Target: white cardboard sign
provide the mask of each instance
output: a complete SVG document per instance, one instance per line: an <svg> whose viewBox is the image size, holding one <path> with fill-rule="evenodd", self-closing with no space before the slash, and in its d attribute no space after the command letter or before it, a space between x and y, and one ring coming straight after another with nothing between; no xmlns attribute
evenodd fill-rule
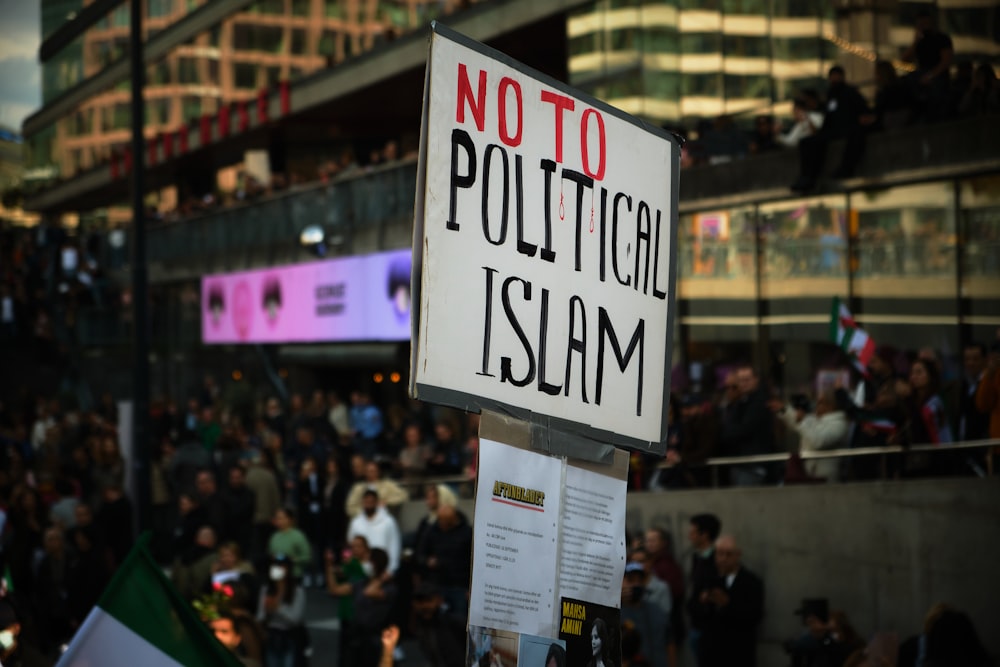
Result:
<svg viewBox="0 0 1000 667"><path fill-rule="evenodd" d="M413 291L417 314L412 318L411 393L418 398L468 409L494 408L594 439L662 453L665 444L674 292L679 146L669 134L569 88L441 26L434 25L427 68L415 213Z"/></svg>

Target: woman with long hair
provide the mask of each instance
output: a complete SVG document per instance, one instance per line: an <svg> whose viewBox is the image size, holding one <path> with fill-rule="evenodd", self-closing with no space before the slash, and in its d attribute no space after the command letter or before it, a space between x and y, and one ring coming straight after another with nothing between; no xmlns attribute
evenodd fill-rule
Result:
<svg viewBox="0 0 1000 667"><path fill-rule="evenodd" d="M262 588L258 607L257 618L267 631L265 647L266 663L268 667L294 667L300 646L301 629L303 625L306 601L305 591L298 584L294 574L291 560L286 556L279 554L272 557L269 562L267 584Z"/></svg>
<svg viewBox="0 0 1000 667"><path fill-rule="evenodd" d="M941 383L938 368L934 363L918 357L912 364L909 378L912 391L909 404L911 444L944 444L953 442L947 418L944 403L939 395Z"/></svg>
<svg viewBox="0 0 1000 667"><path fill-rule="evenodd" d="M610 648L609 644L610 638L609 628L605 620L599 617L594 619L590 632L591 658L587 667L614 667L614 663L609 659Z"/></svg>

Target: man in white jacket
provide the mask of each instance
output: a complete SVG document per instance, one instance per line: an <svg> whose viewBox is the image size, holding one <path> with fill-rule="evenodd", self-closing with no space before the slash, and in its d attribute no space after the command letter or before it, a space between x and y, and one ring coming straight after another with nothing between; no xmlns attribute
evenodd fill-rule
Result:
<svg viewBox="0 0 1000 667"><path fill-rule="evenodd" d="M388 570L394 574L400 565L401 545L401 534L397 523L385 507L379 505L379 497L376 491L370 489L365 491L362 500L362 511L350 521L347 538L350 542L355 536L360 535L366 538L370 548L380 548L386 551L389 559Z"/></svg>
<svg viewBox="0 0 1000 667"><path fill-rule="evenodd" d="M815 451L846 448L848 444L848 421L844 412L837 409L833 391L824 391L816 400L815 414L806 414L804 410L788 406L780 413L783 420L789 427L800 435L801 441L800 450L802 454ZM811 476L824 478L828 481L839 481L840 459L805 459L804 463L807 471Z"/></svg>

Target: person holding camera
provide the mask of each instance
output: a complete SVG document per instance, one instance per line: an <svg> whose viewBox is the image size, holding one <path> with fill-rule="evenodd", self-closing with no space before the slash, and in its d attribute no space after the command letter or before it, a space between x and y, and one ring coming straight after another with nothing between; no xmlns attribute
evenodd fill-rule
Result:
<svg viewBox="0 0 1000 667"><path fill-rule="evenodd" d="M833 391L828 390L821 393L817 399L814 413L810 414L808 402L805 396L794 396L790 405L787 406L778 414L789 428L800 436L800 449L801 453L844 448L848 446L849 431L847 418L844 412L838 408ZM804 462L806 470L811 477L834 481L840 478L840 462L836 459L811 459Z"/></svg>

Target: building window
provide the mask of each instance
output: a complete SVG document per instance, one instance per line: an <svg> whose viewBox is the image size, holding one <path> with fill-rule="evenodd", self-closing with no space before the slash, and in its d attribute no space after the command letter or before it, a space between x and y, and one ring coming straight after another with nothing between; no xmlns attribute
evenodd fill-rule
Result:
<svg viewBox="0 0 1000 667"><path fill-rule="evenodd" d="M721 52L722 41L719 33L711 32L709 33L690 33L681 35L681 52L684 54L716 54Z"/></svg>
<svg viewBox="0 0 1000 667"><path fill-rule="evenodd" d="M178 59L178 79L179 83L188 85L200 83L200 78L198 72L198 62L195 58L183 57Z"/></svg>
<svg viewBox="0 0 1000 667"><path fill-rule="evenodd" d="M202 101L200 97L196 96L184 96L182 100L182 122L186 123L193 119L199 118L202 113Z"/></svg>
<svg viewBox="0 0 1000 667"><path fill-rule="evenodd" d="M233 30L233 41L235 50L280 53L284 51L283 28L276 27L253 26L237 24Z"/></svg>
<svg viewBox="0 0 1000 667"><path fill-rule="evenodd" d="M767 36L754 36L726 35L723 40L724 53L728 56L744 58L767 58L770 54L770 45Z"/></svg>
<svg viewBox="0 0 1000 667"><path fill-rule="evenodd" d="M676 29L656 26L644 29L644 51L647 53L657 53L674 54L678 52L680 40Z"/></svg>
<svg viewBox="0 0 1000 667"><path fill-rule="evenodd" d="M157 18L170 15L173 11L173 0L147 0L147 18Z"/></svg>
<svg viewBox="0 0 1000 667"><path fill-rule="evenodd" d="M291 29L291 53L297 55L305 55L307 52L307 34L305 30L297 29Z"/></svg>
<svg viewBox="0 0 1000 667"><path fill-rule="evenodd" d="M248 89L253 90L258 87L257 76L257 68L254 64L236 63L234 66L234 83L236 88L241 89Z"/></svg>
<svg viewBox="0 0 1000 667"><path fill-rule="evenodd" d="M727 75L725 77L725 94L727 99L751 98L749 99L770 98L771 92L771 81L769 76L763 75Z"/></svg>
<svg viewBox="0 0 1000 667"><path fill-rule="evenodd" d="M639 30L635 28L623 28L625 29L612 30L610 36L611 50L617 51L628 50L636 50L639 48L640 40Z"/></svg>
<svg viewBox="0 0 1000 667"><path fill-rule="evenodd" d="M575 56L588 54L598 52L599 39L600 33L589 33L569 39L569 50L570 56Z"/></svg>
<svg viewBox="0 0 1000 667"><path fill-rule="evenodd" d="M717 73L709 73L707 74L686 74L681 78L682 86L682 94L686 96L709 97L721 97L722 89L721 76Z"/></svg>
<svg viewBox="0 0 1000 667"><path fill-rule="evenodd" d="M722 10L724 14L743 15L767 15L770 11L770 3L766 0L723 0L722 5Z"/></svg>

